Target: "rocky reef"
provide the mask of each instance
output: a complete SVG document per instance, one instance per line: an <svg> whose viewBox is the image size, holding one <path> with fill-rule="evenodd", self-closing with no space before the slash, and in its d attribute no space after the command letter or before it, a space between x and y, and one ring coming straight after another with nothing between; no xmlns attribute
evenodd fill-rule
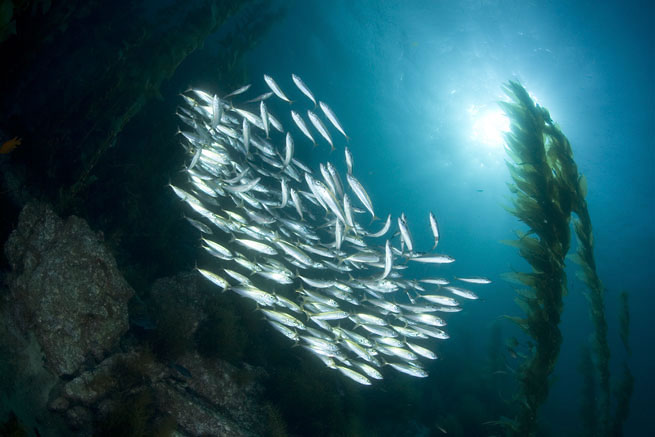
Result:
<svg viewBox="0 0 655 437"><path fill-rule="evenodd" d="M114 259L102 243L102 236L91 231L85 221L74 216L62 221L45 204L28 204L20 214L18 226L5 245L5 253L12 269L7 282L9 292L5 298L12 303L12 316L21 328L32 333L42 348L47 359L46 366L57 376L74 375L88 358L101 361L109 350L115 347L119 339L128 330L127 303L133 292L118 270Z"/></svg>
<svg viewBox="0 0 655 437"><path fill-rule="evenodd" d="M166 349L176 340L164 336L175 333L184 339L193 338L207 316L206 307L211 298L201 286L196 275L186 274L158 281L151 290L149 303L181 316L176 328L186 327L187 331L163 330L156 346L166 351L153 351L147 342L136 340L128 325L128 302L134 293L116 267L116 262L104 244L102 234L93 232L85 221L77 217L59 218L45 203L30 203L22 211L16 228L5 245L5 253L12 270L5 278L2 293L2 324L0 331L0 350L7 359L3 360L1 384L4 404L14 406L14 414L26 428L47 431L44 435L147 435L211 435L234 436L262 435L272 410L262 401L264 370L244 364L238 367L216 357L206 358L193 348L178 350L176 356Z"/></svg>

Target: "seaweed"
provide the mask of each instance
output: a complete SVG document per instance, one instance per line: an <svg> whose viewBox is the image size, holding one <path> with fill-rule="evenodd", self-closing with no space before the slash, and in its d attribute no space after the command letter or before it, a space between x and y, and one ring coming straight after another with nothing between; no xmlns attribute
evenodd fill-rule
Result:
<svg viewBox="0 0 655 437"><path fill-rule="evenodd" d="M146 26L133 35L133 40L124 40L123 48L116 53L118 64L126 67L107 71L106 80L99 79L100 95L96 94L87 104L87 115L97 113L97 120L103 120L106 125L93 124L87 135L102 135L98 140L98 145L89 158L85 160L85 165L75 181L62 195L60 205L64 211L92 181L91 176L95 167L103 156L116 142L116 138L126 125L145 105L151 98L160 96L160 88L164 81L169 79L183 60L191 53L199 48L208 36L219 28L241 6L241 2L232 2L210 1L194 9L188 10L188 5L175 3L159 12L159 23L165 23L167 17L184 17L176 20L174 26L168 29L160 25L158 29L150 31ZM149 63L134 62L148 55Z"/></svg>
<svg viewBox="0 0 655 437"><path fill-rule="evenodd" d="M605 290L595 268L593 231L586 201L587 181L578 171L569 141L554 122L546 109L537 105L519 83L510 81L504 88L511 101L499 103L511 120L511 132L506 135L506 149L510 160L506 163L512 178L513 208L507 209L529 227L529 233L517 232L518 240L509 242L532 267L532 272L515 272L504 275L509 279L530 288L518 290L517 302L526 316L510 318L535 340L535 348L522 365L518 375L521 385L519 414L508 430L517 435L537 435L537 411L548 395L549 379L558 358L562 337L559 325L566 288L565 259L570 248L571 220L577 239L577 252L568 257L581 267L578 277L585 283L594 330L593 347L594 360L585 352L581 366L584 379L581 413L586 432L596 435L618 434L627 415L627 407L634 382L626 363L623 380L615 392L618 402L614 422L610 426L610 350L608 345L604 298ZM621 337L627 350L629 317L626 293L621 316Z"/></svg>
<svg viewBox="0 0 655 437"><path fill-rule="evenodd" d="M570 203L567 199L566 188L551 167L554 158L547 153L547 145L556 143L557 139L548 138L547 127L551 121L548 112L534 103L524 88L516 82L510 82L505 89L513 102L500 102L501 106L511 119L511 131L507 136L506 146L514 162L507 162L515 185L512 213L529 227L534 236L519 235L518 246L521 254L533 268L531 273L514 273L514 278L534 290L534 296L519 295L516 300L526 313L524 318L514 318L518 325L535 340L535 346L519 370L521 406L517 417L509 430L519 435L535 435L537 427L537 411L547 397L549 389L549 378L557 360L562 339L559 324L566 287L566 274L564 270L564 260L570 244Z"/></svg>
<svg viewBox="0 0 655 437"><path fill-rule="evenodd" d="M598 428L596 419L597 415L596 399L597 397L596 382L593 359L589 348L583 347L581 355L581 360L578 368L582 377L581 403L579 410L582 425L580 435L592 437L598 435Z"/></svg>
<svg viewBox="0 0 655 437"><path fill-rule="evenodd" d="M623 363L623 375L614 390L614 396L616 400L616 405L614 415L611 426L611 435L618 436L622 435L622 428L629 414L629 407L630 401L634 388L634 378L627 363L627 359L631 354L631 350L629 344L629 327L630 319L629 310L628 293L624 291L620 295L619 324L619 333L625 350L626 358Z"/></svg>

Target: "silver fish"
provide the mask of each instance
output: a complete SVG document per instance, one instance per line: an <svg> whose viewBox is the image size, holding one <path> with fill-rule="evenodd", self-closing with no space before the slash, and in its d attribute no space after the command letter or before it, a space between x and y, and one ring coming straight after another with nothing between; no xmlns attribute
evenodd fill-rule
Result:
<svg viewBox="0 0 655 437"><path fill-rule="evenodd" d="M274 320L273 320L268 319L270 320L268 320L271 325L275 329L286 337L298 343L299 339L297 332L294 330Z"/></svg>
<svg viewBox="0 0 655 437"><path fill-rule="evenodd" d="M304 220L301 201L295 189L291 187L290 192L291 198L295 208L301 220Z"/></svg>
<svg viewBox="0 0 655 437"><path fill-rule="evenodd" d="M343 184L338 172L331 162L327 162L326 166L329 173L335 189L335 193L339 196L344 196Z"/></svg>
<svg viewBox="0 0 655 437"><path fill-rule="evenodd" d="M251 84L247 84L231 92L223 97L223 99L227 99L227 98L236 96L241 94L247 91L251 86Z"/></svg>
<svg viewBox="0 0 655 437"><path fill-rule="evenodd" d="M297 126L306 137L316 146L316 142L310 132L303 118L298 113L293 110L291 110L291 115L293 120Z"/></svg>
<svg viewBox="0 0 655 437"><path fill-rule="evenodd" d="M246 155L250 154L249 153L250 139L250 125L247 119L245 118L244 117L242 124L242 140Z"/></svg>
<svg viewBox="0 0 655 437"><path fill-rule="evenodd" d="M459 287L451 286L447 286L443 288L447 290L454 294L464 298L474 300L479 299L479 298L473 291Z"/></svg>
<svg viewBox="0 0 655 437"><path fill-rule="evenodd" d="M199 221L185 216L185 219L193 226L201 232L209 235L213 234L213 232L210 227Z"/></svg>
<svg viewBox="0 0 655 437"><path fill-rule="evenodd" d="M261 290L251 285L241 285L230 288L235 292L240 295L251 299L263 306L272 306L277 302L276 297L272 294Z"/></svg>
<svg viewBox="0 0 655 437"><path fill-rule="evenodd" d="M380 279L384 279L388 276L391 271L393 260L393 255L391 249L390 242L391 241L387 240L385 246L385 264L384 271Z"/></svg>
<svg viewBox="0 0 655 437"><path fill-rule="evenodd" d="M348 174L352 175L353 171L353 160L352 155L348 147L346 146L344 150L345 157L345 161L347 166L347 170Z"/></svg>
<svg viewBox="0 0 655 437"><path fill-rule="evenodd" d="M299 90L313 102L316 107L317 102L313 94L309 88L299 76L295 74L292 74L292 79L295 84Z"/></svg>
<svg viewBox="0 0 655 437"><path fill-rule="evenodd" d="M429 214L429 220L434 239L434 244L432 248L433 251L437 246L439 241L440 235L439 230L438 223L435 217L431 211Z"/></svg>
<svg viewBox="0 0 655 437"><path fill-rule="evenodd" d="M437 355L435 353L428 349L419 345L414 344L406 341L406 345L413 351L417 354L429 359L433 360L437 359Z"/></svg>
<svg viewBox="0 0 655 437"><path fill-rule="evenodd" d="M273 78L267 75L264 75L264 79L266 83L269 87L275 94L277 96L281 99L289 103L293 103L292 102L285 94L278 85Z"/></svg>
<svg viewBox="0 0 655 437"><path fill-rule="evenodd" d="M409 258L412 261L423 263L429 263L440 264L451 263L455 261L455 259L447 255L420 255L418 256L413 256Z"/></svg>
<svg viewBox="0 0 655 437"><path fill-rule="evenodd" d="M224 188L229 191L234 192L246 192L252 189L258 184L261 179L260 177L259 177L241 185L235 186L225 186Z"/></svg>
<svg viewBox="0 0 655 437"><path fill-rule="evenodd" d="M320 119L315 113L310 110L307 110L307 115L311 122L324 139L330 144L331 150L335 150L334 144L329 132L323 123Z"/></svg>
<svg viewBox="0 0 655 437"><path fill-rule="evenodd" d="M358 180L353 176L349 173L347 176L347 180L349 185L358 198L370 213L374 218L375 216L372 203L367 193L364 188Z"/></svg>
<svg viewBox="0 0 655 437"><path fill-rule="evenodd" d="M292 316L288 314L283 312L265 309L260 310L269 318L281 324L303 330L305 329L305 325L299 320Z"/></svg>
<svg viewBox="0 0 655 437"><path fill-rule="evenodd" d="M450 297L439 295L421 295L422 298L431 302L447 306L458 306L459 304L456 300Z"/></svg>
<svg viewBox="0 0 655 437"><path fill-rule="evenodd" d="M266 92L252 99L246 101L245 103L254 103L266 100L269 98L273 95L273 92Z"/></svg>
<svg viewBox="0 0 655 437"><path fill-rule="evenodd" d="M260 101L260 115L263 125L266 136L266 138L269 138L269 129L270 131L269 124L268 111L266 105L264 101Z"/></svg>
<svg viewBox="0 0 655 437"><path fill-rule="evenodd" d="M337 369L343 374L353 380L361 384L366 385L371 385L370 380L365 376L349 368L336 365Z"/></svg>
<svg viewBox="0 0 655 437"><path fill-rule="evenodd" d="M287 131L285 138L285 155L283 163L285 168L289 165L293 156L294 152L294 144L293 139L290 133L288 132Z"/></svg>
<svg viewBox="0 0 655 437"><path fill-rule="evenodd" d="M476 284L490 284L492 281L487 278L483 277L455 277L456 280L469 283Z"/></svg>
<svg viewBox="0 0 655 437"><path fill-rule="evenodd" d="M375 233L369 234L367 234L367 236L372 237L380 237L387 233L390 228L391 224L391 215L389 214L381 230Z"/></svg>
<svg viewBox="0 0 655 437"><path fill-rule="evenodd" d="M226 280L212 272L203 269L197 268L198 272L203 276L223 290L230 288L230 284Z"/></svg>
<svg viewBox="0 0 655 437"><path fill-rule="evenodd" d="M396 363L386 363L396 370L409 375L423 378L428 376L428 373L424 369L411 365Z"/></svg>
<svg viewBox="0 0 655 437"><path fill-rule="evenodd" d="M413 244L412 240L407 224L406 219L403 213L398 219L398 224L402 240L411 254L413 251Z"/></svg>
<svg viewBox="0 0 655 437"><path fill-rule="evenodd" d="M328 119L341 134L348 140L350 139L345 132L341 124L334 113L328 105L321 101L319 103L320 108Z"/></svg>

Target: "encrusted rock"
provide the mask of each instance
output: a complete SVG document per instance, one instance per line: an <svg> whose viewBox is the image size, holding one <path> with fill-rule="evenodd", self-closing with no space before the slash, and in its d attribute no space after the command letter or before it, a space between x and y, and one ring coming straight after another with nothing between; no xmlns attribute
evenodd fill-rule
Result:
<svg viewBox="0 0 655 437"><path fill-rule="evenodd" d="M5 252L13 271L8 283L14 317L21 327L33 333L43 349L46 359L46 365L58 375L71 375L76 373L86 359L98 360L114 347L120 337L128 328L127 303L133 292L118 270L114 258L105 247L100 237L90 229L84 220L74 216L62 221L47 205L32 202L24 208L20 215L17 229L13 231L5 246Z"/></svg>
<svg viewBox="0 0 655 437"><path fill-rule="evenodd" d="M204 358L195 353L182 356L179 361L193 376L187 380L187 391L203 399L245 429L256 429L262 424L258 423L263 415L260 409L253 401L261 398L262 387L259 381L265 375L262 369L247 366L242 369L238 369L226 362L220 360Z"/></svg>
<svg viewBox="0 0 655 437"><path fill-rule="evenodd" d="M48 407L51 411L60 412L60 413L66 411L69 407L70 404L68 400L64 397L58 397L49 403Z"/></svg>
<svg viewBox="0 0 655 437"><path fill-rule="evenodd" d="M86 408L78 405L71 408L67 410L66 415L68 423L73 429L77 429L88 428L93 419L92 413Z"/></svg>

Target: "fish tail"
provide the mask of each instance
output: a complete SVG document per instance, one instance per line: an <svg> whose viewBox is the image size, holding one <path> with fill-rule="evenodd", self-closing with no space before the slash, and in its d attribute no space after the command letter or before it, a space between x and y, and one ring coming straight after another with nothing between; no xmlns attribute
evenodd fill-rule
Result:
<svg viewBox="0 0 655 437"><path fill-rule="evenodd" d="M374 214L373 214L369 223L369 226L375 222L376 221L382 220Z"/></svg>

